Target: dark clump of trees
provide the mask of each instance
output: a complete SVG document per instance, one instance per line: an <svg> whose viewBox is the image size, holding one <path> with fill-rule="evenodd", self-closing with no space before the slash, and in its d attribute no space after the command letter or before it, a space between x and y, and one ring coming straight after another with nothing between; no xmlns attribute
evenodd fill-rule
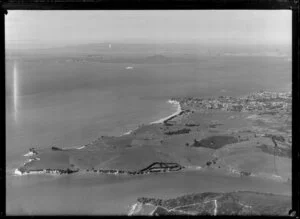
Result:
<svg viewBox="0 0 300 219"><path fill-rule="evenodd" d="M51 149L55 151L62 151L62 149L58 147L54 146L52 146Z"/></svg>
<svg viewBox="0 0 300 219"><path fill-rule="evenodd" d="M240 174L242 176L250 176L251 174L251 172L243 171L241 171Z"/></svg>
<svg viewBox="0 0 300 219"><path fill-rule="evenodd" d="M185 134L189 133L191 130L192 129L188 129L185 128L183 129L178 130L174 131L170 131L164 133L167 135L172 135Z"/></svg>
<svg viewBox="0 0 300 219"><path fill-rule="evenodd" d="M214 149L218 149L228 144L238 143L238 139L232 136L227 136L223 135L225 136L212 136L207 138L201 139L203 140L197 141L195 138L194 141L193 146L196 147L204 147Z"/></svg>
<svg viewBox="0 0 300 219"><path fill-rule="evenodd" d="M172 126L174 125L167 122L164 122L164 125L167 126Z"/></svg>
<svg viewBox="0 0 300 219"><path fill-rule="evenodd" d="M36 155L37 154L38 154L35 148L31 148L30 147L29 152L31 152Z"/></svg>
<svg viewBox="0 0 300 219"><path fill-rule="evenodd" d="M201 126L198 124L190 123L186 123L188 124L186 124L184 125L190 127Z"/></svg>
<svg viewBox="0 0 300 219"><path fill-rule="evenodd" d="M283 157L286 157L291 158L292 156L292 152L290 148L282 148L271 146L265 144L261 144L263 145L257 146L256 147L261 149L263 153L264 152L272 155Z"/></svg>
<svg viewBox="0 0 300 219"><path fill-rule="evenodd" d="M280 135L266 134L265 137L269 137L270 138L274 141L275 140L282 142L285 142L285 138L284 137Z"/></svg>

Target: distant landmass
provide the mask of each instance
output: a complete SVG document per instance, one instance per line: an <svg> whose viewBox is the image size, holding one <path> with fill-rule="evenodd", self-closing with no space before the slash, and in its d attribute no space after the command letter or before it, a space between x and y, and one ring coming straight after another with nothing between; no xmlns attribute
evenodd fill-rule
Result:
<svg viewBox="0 0 300 219"><path fill-rule="evenodd" d="M100 55L90 55L86 57L70 58L66 61L77 62L90 62L111 63L119 63L140 64L158 64L179 63L189 63L197 61L198 59L190 57L170 57L162 55L155 55L144 57L133 57L127 56L129 57L112 57Z"/></svg>
<svg viewBox="0 0 300 219"><path fill-rule="evenodd" d="M36 49L7 48L6 57L8 59L13 59L20 58L30 60L30 57L34 57L38 56L41 59L45 58L49 59L49 56L66 57L66 56L70 57L69 61L79 62L86 61L90 61L110 63L148 63L157 64L178 62L181 63L198 61L206 57L228 56L251 57L277 57L291 60L291 51L290 46L274 46L232 45L216 45L194 44L193 43L187 44L162 43L158 44L148 43L127 43L114 42L110 43L99 43L72 45L63 47Z"/></svg>

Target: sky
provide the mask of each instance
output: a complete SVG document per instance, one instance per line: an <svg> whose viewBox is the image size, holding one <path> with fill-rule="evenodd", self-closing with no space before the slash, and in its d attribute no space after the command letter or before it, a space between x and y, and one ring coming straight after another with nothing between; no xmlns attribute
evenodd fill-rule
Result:
<svg viewBox="0 0 300 219"><path fill-rule="evenodd" d="M234 44L291 45L292 29L292 13L288 10L182 10L174 10L162 11L157 10L141 11L132 11L128 10L120 11L52 11L16 10L14 11L8 11L8 15L5 16L5 28L6 48L21 49L51 48L71 45L108 42L132 42L163 43L171 42L174 43L192 43L194 42L206 44Z"/></svg>

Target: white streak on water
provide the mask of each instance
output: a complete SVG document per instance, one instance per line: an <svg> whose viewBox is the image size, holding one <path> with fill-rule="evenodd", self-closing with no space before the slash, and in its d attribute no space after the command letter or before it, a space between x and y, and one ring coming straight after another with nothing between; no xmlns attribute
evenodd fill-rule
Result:
<svg viewBox="0 0 300 219"><path fill-rule="evenodd" d="M18 116L18 75L16 63L14 63L13 76L13 94L14 110L14 119L17 124Z"/></svg>

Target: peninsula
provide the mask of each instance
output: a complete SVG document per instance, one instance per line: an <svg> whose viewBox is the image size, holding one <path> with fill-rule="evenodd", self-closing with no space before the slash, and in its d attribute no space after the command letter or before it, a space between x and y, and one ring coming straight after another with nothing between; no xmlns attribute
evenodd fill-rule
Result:
<svg viewBox="0 0 300 219"><path fill-rule="evenodd" d="M279 93L262 91L241 97L232 97L222 96L215 98L199 98L191 97L171 99L172 103L179 103L179 111L173 115L157 122L141 126L137 129L123 136L102 136L88 144L76 149L65 149L54 146L45 149L31 148L26 156L30 157L29 161L15 171L16 174L68 174L82 172L102 174L123 174L130 175L196 170L211 168L223 169L230 174L237 174L244 177L260 177L289 182L291 178L291 93Z"/></svg>

